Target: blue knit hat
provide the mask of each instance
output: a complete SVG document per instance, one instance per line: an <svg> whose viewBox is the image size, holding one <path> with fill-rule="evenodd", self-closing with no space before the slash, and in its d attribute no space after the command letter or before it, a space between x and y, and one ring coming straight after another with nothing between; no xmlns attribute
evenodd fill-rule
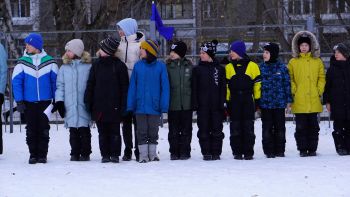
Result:
<svg viewBox="0 0 350 197"><path fill-rule="evenodd" d="M246 51L246 47L244 42L242 41L236 41L232 43L230 48L233 52L237 53L240 57L243 57L245 55Z"/></svg>
<svg viewBox="0 0 350 197"><path fill-rule="evenodd" d="M25 43L30 45L39 50L42 51L43 45L43 40L41 35L37 33L31 33L24 39Z"/></svg>

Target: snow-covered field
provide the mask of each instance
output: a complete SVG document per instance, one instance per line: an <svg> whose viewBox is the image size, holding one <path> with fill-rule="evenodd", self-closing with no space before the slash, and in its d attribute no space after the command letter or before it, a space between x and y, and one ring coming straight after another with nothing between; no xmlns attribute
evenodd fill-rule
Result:
<svg viewBox="0 0 350 197"><path fill-rule="evenodd" d="M96 196L141 196L154 197L159 196L163 197L168 196L218 196L268 197L275 196L306 196L325 197L350 196L350 156L341 157L336 154L328 122L321 122L321 128L319 145L317 157L299 158L293 135L295 126L291 122L287 122L287 135L286 158L266 159L262 151L261 138L261 122L256 120L255 127L256 138L255 153L255 159L251 161L238 161L233 159L229 143L229 126L225 124L224 131L226 136L224 140L222 159L218 161L203 161L200 152L198 141L196 136L197 128L194 123L192 159L185 161L170 161L169 158L167 137L168 125L164 126L160 131L159 148L160 162L153 162L142 164L133 161L116 164L110 163L104 164L100 163L100 158L97 135L97 130L93 129L92 145L93 151L90 162L69 162L69 156L70 148L68 138L68 131L61 125L56 130L56 125L51 125L50 137L51 137L47 164L28 165L28 159L29 155L25 141L25 133L22 125L22 133L18 132L20 127L16 125L14 134L4 133L4 154L0 156L0 197L42 197L81 196L85 197Z"/></svg>

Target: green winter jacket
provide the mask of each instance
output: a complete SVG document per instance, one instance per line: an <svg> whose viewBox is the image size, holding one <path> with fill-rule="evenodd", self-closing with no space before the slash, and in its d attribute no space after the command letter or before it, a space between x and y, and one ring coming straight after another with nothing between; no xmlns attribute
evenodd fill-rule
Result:
<svg viewBox="0 0 350 197"><path fill-rule="evenodd" d="M190 110L192 109L191 102L191 86L192 70L193 66L191 62L185 58L183 58L179 60L168 60L167 63L167 67L170 86L170 106L169 111L186 110Z"/></svg>

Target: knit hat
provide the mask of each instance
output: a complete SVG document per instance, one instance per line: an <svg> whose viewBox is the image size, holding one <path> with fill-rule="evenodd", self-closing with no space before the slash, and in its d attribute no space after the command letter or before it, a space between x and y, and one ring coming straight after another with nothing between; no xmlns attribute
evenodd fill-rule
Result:
<svg viewBox="0 0 350 197"><path fill-rule="evenodd" d="M119 28L124 32L125 36L129 36L135 34L137 32L138 28L138 26L136 20L132 18L126 18L122 20L117 23L117 28Z"/></svg>
<svg viewBox="0 0 350 197"><path fill-rule="evenodd" d="M303 43L307 43L311 48L311 40L307 34L302 34L298 40L298 46L299 46Z"/></svg>
<svg viewBox="0 0 350 197"><path fill-rule="evenodd" d="M181 58L185 57L187 50L187 46L183 41L179 41L174 43L171 45L171 47L170 51L173 51L178 54Z"/></svg>
<svg viewBox="0 0 350 197"><path fill-rule="evenodd" d="M26 44L28 44L41 51L43 47L43 40L41 35L37 33L31 33L24 39L26 40L24 40Z"/></svg>
<svg viewBox="0 0 350 197"><path fill-rule="evenodd" d="M275 62L278 58L279 52L279 48L278 44L274 43L270 43L266 44L263 48L265 48L263 49L270 52L270 59L269 61L271 62Z"/></svg>
<svg viewBox="0 0 350 197"><path fill-rule="evenodd" d="M243 57L246 53L246 47L244 42L239 40L237 41L236 41L232 43L230 48L231 50L232 51L236 53L241 57Z"/></svg>
<svg viewBox="0 0 350 197"><path fill-rule="evenodd" d="M115 55L114 54L117 50L119 45L119 41L118 41L115 39L111 37L109 37L105 39L100 42L99 45L101 49L102 50L106 53L111 56Z"/></svg>
<svg viewBox="0 0 350 197"><path fill-rule="evenodd" d="M73 52L73 53L79 57L81 57L84 50L84 45L82 40L80 39L74 39L70 41L65 45L65 50L69 50Z"/></svg>
<svg viewBox="0 0 350 197"><path fill-rule="evenodd" d="M348 41L340 43L335 46L334 47L333 49L335 50L333 51L337 50L347 59L349 59L350 55L350 42Z"/></svg>
<svg viewBox="0 0 350 197"><path fill-rule="evenodd" d="M144 49L150 53L154 56L157 57L159 50L159 46L157 42L149 39L150 40L142 41L140 45L140 46L143 50Z"/></svg>
<svg viewBox="0 0 350 197"><path fill-rule="evenodd" d="M218 41L216 40L212 40L212 41L204 43L200 46L200 50L204 51L205 52L213 59L215 58L216 50L217 50L216 45L217 47Z"/></svg>

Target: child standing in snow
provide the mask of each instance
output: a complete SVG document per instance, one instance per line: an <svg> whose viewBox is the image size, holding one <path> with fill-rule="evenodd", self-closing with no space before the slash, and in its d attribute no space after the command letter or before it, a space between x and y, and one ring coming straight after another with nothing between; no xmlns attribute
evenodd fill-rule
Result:
<svg viewBox="0 0 350 197"><path fill-rule="evenodd" d="M98 58L92 65L87 83L84 99L87 108L91 111L92 119L96 122L99 134L99 142L102 158L101 162L104 163L108 162L119 163L119 157L121 153L121 141L120 128L121 116L125 111L128 87L129 83L127 68L125 64L118 58L114 56L119 44L117 40L111 37L108 37L100 42L100 50L97 52Z"/></svg>
<svg viewBox="0 0 350 197"><path fill-rule="evenodd" d="M230 143L234 159L240 160L242 159L249 160L253 160L255 139L254 128L255 112L256 106L254 101L260 99L261 94L260 90L261 86L261 80L260 71L258 65L250 60L246 53L246 47L244 41L234 41L231 45L229 54L232 62L226 66L226 79L228 83L227 90L227 101L230 113Z"/></svg>
<svg viewBox="0 0 350 197"><path fill-rule="evenodd" d="M128 92L127 110L136 114L137 127L137 136L140 155L140 163L145 163L149 161L159 161L156 148L157 148L158 141L159 122L161 113L165 113L168 112L169 104L169 84L167 70L165 64L157 60L159 48L158 44L154 41L150 40L141 42L140 56L142 60L138 61L135 65L131 76L130 85Z"/></svg>
<svg viewBox="0 0 350 197"><path fill-rule="evenodd" d="M332 133L335 145L336 150L339 155L350 155L350 41L346 41L348 42L340 43L334 47L334 56L332 56L330 62L330 66L327 71L326 76L326 82L324 95L323 99L326 104L328 112L331 112L331 117L334 121L333 126L334 131Z"/></svg>
<svg viewBox="0 0 350 197"><path fill-rule="evenodd" d="M46 163L49 143L49 131L50 127L48 117L44 114L44 110L49 106L54 98L54 94L56 89L56 82L58 67L56 63L51 56L47 55L43 48L43 40L40 34L32 33L25 38L26 48L23 56L19 59L17 64L14 69L12 76L12 82L14 98L17 104L17 111L25 114L27 124L26 129L26 139L30 153L29 164L42 163Z"/></svg>
<svg viewBox="0 0 350 197"><path fill-rule="evenodd" d="M181 41L173 43L170 50L170 57L167 63L167 68L169 76L169 81L171 89L170 94L170 108L168 114L169 131L168 138L169 143L170 147L170 159L173 160L179 160L177 159L185 160L190 158L191 147L192 131L192 117L191 94L192 62L185 58L187 47L185 43Z"/></svg>
<svg viewBox="0 0 350 197"><path fill-rule="evenodd" d="M285 138L286 129L285 124L285 108L289 108L292 101L290 85L290 80L288 70L285 64L284 64L278 60L279 50L279 46L275 43L268 43L264 48L263 58L264 62L259 65L261 73L261 97L258 104L261 110L262 130L262 138L263 150L267 158L284 157L286 139Z"/></svg>
<svg viewBox="0 0 350 197"><path fill-rule="evenodd" d="M325 81L325 74L323 62L319 57L320 55L320 47L315 35L307 31L299 31L294 37L292 41L292 52L293 57L289 62L288 66L291 82L291 89L293 98L293 102L291 107L292 111L295 115L296 125L295 140L296 138L297 147L300 152L300 157L312 156L316 156L316 152L318 144L319 126L317 118L317 113L319 113L323 110L321 102L321 97L324 91Z"/></svg>
<svg viewBox="0 0 350 197"><path fill-rule="evenodd" d="M203 156L203 160L220 160L220 156L222 152L222 148L224 135L223 131L223 117L226 91L225 74L225 70L219 63L215 57L217 43L217 39L212 41L202 44L200 50L200 60L198 66L193 68L192 81L192 87L193 109L197 111L197 119L198 131L197 135L199 139L199 143L201 148L201 152Z"/></svg>
<svg viewBox="0 0 350 197"><path fill-rule="evenodd" d="M52 112L58 110L59 114L65 121L65 126L69 128L70 136L69 141L71 146L70 161L89 161L91 152L91 132L89 127L90 119L90 115L87 111L84 102L84 94L89 73L91 66L91 57L89 53L85 51L83 41L79 39L73 39L66 44L65 48L66 52L62 58L63 64L59 70L56 85L57 83L57 89L55 93L55 103Z"/></svg>

